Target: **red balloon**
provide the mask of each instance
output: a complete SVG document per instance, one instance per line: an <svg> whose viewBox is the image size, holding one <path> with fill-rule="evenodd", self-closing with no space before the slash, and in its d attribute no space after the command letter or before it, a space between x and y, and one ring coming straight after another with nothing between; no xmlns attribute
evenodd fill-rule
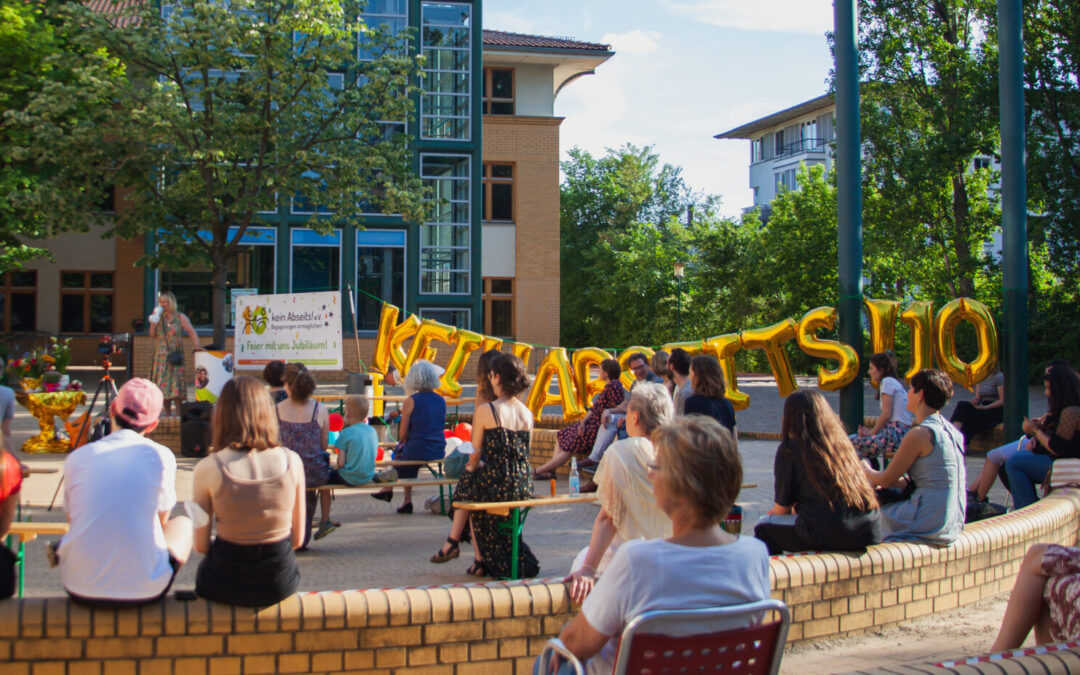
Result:
<svg viewBox="0 0 1080 675"><path fill-rule="evenodd" d="M384 448L382 447L378 447L377 452L377 457L376 461L382 461L384 456Z"/></svg>
<svg viewBox="0 0 1080 675"><path fill-rule="evenodd" d="M329 414L329 431L342 431L344 424L344 418L340 413L334 412Z"/></svg>
<svg viewBox="0 0 1080 675"><path fill-rule="evenodd" d="M458 438L465 442L471 441L471 434L472 428L470 423L461 422L456 425L453 431L453 436Z"/></svg>
<svg viewBox="0 0 1080 675"><path fill-rule="evenodd" d="M444 439L452 437L454 435L454 431L450 429L444 429Z"/></svg>

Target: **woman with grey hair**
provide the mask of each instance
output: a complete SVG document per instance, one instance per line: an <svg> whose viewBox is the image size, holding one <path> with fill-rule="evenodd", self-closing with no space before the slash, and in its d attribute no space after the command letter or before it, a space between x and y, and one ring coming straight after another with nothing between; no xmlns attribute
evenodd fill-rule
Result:
<svg viewBox="0 0 1080 675"><path fill-rule="evenodd" d="M626 420L626 427L630 437L612 444L602 457L594 479L582 491L597 491L602 508L595 521L589 545L579 553L572 566L572 572L564 581L572 581L571 594L575 602L583 601L621 543L635 539L655 539L670 536L672 532L671 520L657 507L647 469L655 460L655 451L649 437L654 430L671 422L674 415L672 400L663 384L642 382L636 385L630 397Z"/></svg>
<svg viewBox="0 0 1080 675"><path fill-rule="evenodd" d="M438 372L430 361L420 360L412 364L404 379L404 386L408 397L402 405L399 428L399 443L394 452L394 460L426 460L441 459L445 453L445 439L443 431L445 425L446 409L445 399L434 391L440 384ZM404 501L397 513L408 514L413 513L411 488L406 486L403 490ZM399 478L416 478L419 469L418 465L397 467ZM371 495L375 498L388 502L392 501L392 488Z"/></svg>

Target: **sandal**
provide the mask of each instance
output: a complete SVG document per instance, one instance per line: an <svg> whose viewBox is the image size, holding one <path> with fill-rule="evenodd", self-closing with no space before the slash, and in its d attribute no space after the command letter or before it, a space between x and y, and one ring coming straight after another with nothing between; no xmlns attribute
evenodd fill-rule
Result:
<svg viewBox="0 0 1080 675"><path fill-rule="evenodd" d="M485 577L489 575L483 563L483 561L474 559L474 561L471 566L467 569L466 573L472 576L479 577Z"/></svg>
<svg viewBox="0 0 1080 675"><path fill-rule="evenodd" d="M442 548L433 556L431 557L430 562L435 563L444 563L459 557L460 553L459 542L460 541L447 536L446 542L450 544L450 548L444 552Z"/></svg>
<svg viewBox="0 0 1080 675"><path fill-rule="evenodd" d="M547 481L551 480L555 478L554 472L539 472L533 471L533 481Z"/></svg>

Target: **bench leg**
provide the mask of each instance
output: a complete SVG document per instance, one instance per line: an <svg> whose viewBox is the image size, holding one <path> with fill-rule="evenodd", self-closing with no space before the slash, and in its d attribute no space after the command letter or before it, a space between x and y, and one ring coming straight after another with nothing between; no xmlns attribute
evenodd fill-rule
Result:
<svg viewBox="0 0 1080 675"><path fill-rule="evenodd" d="M516 580L520 578L519 559L519 548L521 528L520 519L520 509L515 507L512 511L512 546L511 569L511 580Z"/></svg>

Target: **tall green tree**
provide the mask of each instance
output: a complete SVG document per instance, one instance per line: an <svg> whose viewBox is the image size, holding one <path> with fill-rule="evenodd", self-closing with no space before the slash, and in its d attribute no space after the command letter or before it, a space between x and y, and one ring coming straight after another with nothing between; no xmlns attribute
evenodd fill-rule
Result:
<svg viewBox="0 0 1080 675"><path fill-rule="evenodd" d="M561 167L566 179L561 187L561 343L568 346L611 345L621 341L640 341L657 334L657 324L674 336L674 315L669 324L657 304L662 294L670 298L673 310L677 301L673 265L686 257L686 234L677 223L696 207L694 217L707 215L711 201L692 192L683 179L680 168L661 163L658 155L649 147L625 146L600 158L575 147Z"/></svg>
<svg viewBox="0 0 1080 675"><path fill-rule="evenodd" d="M124 80L124 68L102 48L92 43L67 11L67 3L0 0L0 195L0 273L32 259L52 256L34 243L69 230L82 230L105 223L100 206L112 161L100 144L101 129L108 128L116 118L115 93Z"/></svg>
<svg viewBox="0 0 1080 675"><path fill-rule="evenodd" d="M198 264L212 269L214 341L223 342L228 313L225 295L229 260L237 255L241 238L263 211L275 211L279 202L301 196L317 207L308 225L322 232L358 221L360 211L402 214L409 221L423 219L422 185L412 166L412 154L403 125L411 114L420 57L409 53L406 34L393 35L363 23L362 4L339 0L231 0L227 3L198 0L180 0L172 4L142 3L132 23L120 29L118 16L86 15L86 21L106 48L128 66L133 79L116 100L125 117L109 134L119 181L133 188L117 232L126 237L149 231L156 233L157 247L142 263L177 268ZM430 28L426 40L452 40L456 37Z"/></svg>
<svg viewBox="0 0 1080 675"><path fill-rule="evenodd" d="M989 169L975 166L975 158L995 156L998 144L997 116L997 44L988 38L995 9L994 0L869 0L859 5L859 46L863 61L861 120L864 147L863 176L881 198L869 204L864 219L868 229L880 228L878 235L892 242L899 259L914 262L902 268L905 278L894 279L901 286L916 286L924 292L945 292L949 297L976 296L976 279L992 261L983 254L983 244L1000 225L998 210L988 189Z"/></svg>

